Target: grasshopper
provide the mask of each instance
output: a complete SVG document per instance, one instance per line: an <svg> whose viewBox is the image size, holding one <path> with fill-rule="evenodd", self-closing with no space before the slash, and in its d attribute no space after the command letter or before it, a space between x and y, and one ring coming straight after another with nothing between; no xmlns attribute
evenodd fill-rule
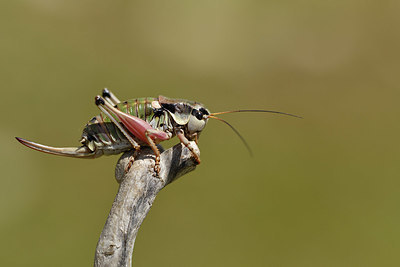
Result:
<svg viewBox="0 0 400 267"><path fill-rule="evenodd" d="M238 112L263 112L276 113L300 118L299 116L282 112L267 110L236 110L212 113L200 103L181 99L173 99L162 96L156 98L150 97L133 99L121 102L110 90L104 89L101 96L95 96L95 102L101 113L90 120L83 129L79 147L53 147L40 144L17 137L15 138L22 144L33 149L50 154L78 158L96 158L100 156L118 154L132 149L139 150L141 146L149 146L155 154L155 165L154 169L158 176L160 169L160 152L156 145L175 136L191 151L196 161L200 165L200 158L191 146L190 140L198 143L199 136L210 118L224 122L238 135L250 152L249 146L237 130L231 124L215 115Z"/></svg>

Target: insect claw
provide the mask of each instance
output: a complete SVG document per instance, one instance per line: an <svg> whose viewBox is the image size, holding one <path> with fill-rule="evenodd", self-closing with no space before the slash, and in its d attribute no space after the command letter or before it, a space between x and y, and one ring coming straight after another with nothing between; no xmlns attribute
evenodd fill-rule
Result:
<svg viewBox="0 0 400 267"><path fill-rule="evenodd" d="M128 173L133 164L135 159L134 156L130 156L129 161L125 169L125 174Z"/></svg>
<svg viewBox="0 0 400 267"><path fill-rule="evenodd" d="M154 171L156 172L156 177L162 180L162 178L160 176L160 170L161 172L160 163L160 156L156 156L155 159Z"/></svg>
<svg viewBox="0 0 400 267"><path fill-rule="evenodd" d="M160 178L159 175L161 170L159 165L156 164L154 168L155 171L157 175L155 175L159 178Z"/></svg>

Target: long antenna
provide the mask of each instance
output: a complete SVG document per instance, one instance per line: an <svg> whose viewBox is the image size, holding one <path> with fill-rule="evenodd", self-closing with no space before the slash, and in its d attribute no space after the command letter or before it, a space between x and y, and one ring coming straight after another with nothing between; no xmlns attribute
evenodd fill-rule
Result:
<svg viewBox="0 0 400 267"><path fill-rule="evenodd" d="M226 111L213 113L209 114L213 116L216 115L225 114L229 113L244 112L261 112L272 113L284 115L290 116L298 118L303 118L300 116L296 115L282 112L269 110L257 110L259 109L253 110L249 110L245 109L247 110L238 110Z"/></svg>
<svg viewBox="0 0 400 267"><path fill-rule="evenodd" d="M226 121L220 118L213 116L214 114L210 115L208 115L208 118L212 118L220 121L224 123L230 127L238 136L241 140L247 149L251 157L253 156L253 153L250 147L246 141L238 131L230 124Z"/></svg>

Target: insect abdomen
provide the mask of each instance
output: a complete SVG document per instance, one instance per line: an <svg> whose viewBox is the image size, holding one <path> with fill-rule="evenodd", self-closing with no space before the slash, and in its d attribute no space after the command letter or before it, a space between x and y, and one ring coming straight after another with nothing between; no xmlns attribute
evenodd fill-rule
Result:
<svg viewBox="0 0 400 267"><path fill-rule="evenodd" d="M104 154L118 154L124 151L131 149L131 146L129 142L119 129L111 122L107 122L105 117L101 114L91 119L83 130L81 143L86 146L92 151L94 151L98 149L102 150Z"/></svg>
<svg viewBox="0 0 400 267"><path fill-rule="evenodd" d="M143 98L140 98L128 100L117 104L117 108L122 111L139 118L146 121L146 122L150 122L154 114L154 110L151 104L152 102L157 100L157 98L147 97Z"/></svg>
<svg viewBox="0 0 400 267"><path fill-rule="evenodd" d="M152 105L152 101L158 101L158 98L148 97L143 97L145 98L140 98L128 100L117 104L117 108L122 111L131 115L139 118L145 121L151 125L153 129L156 129L161 131L165 131L171 127L169 118L164 111L160 113L156 113ZM109 121L107 117L105 121Z"/></svg>

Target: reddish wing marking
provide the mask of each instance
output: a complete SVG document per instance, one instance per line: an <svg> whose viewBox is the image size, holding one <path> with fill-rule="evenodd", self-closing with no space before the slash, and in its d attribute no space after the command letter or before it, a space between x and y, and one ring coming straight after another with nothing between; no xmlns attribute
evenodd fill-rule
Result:
<svg viewBox="0 0 400 267"><path fill-rule="evenodd" d="M152 131L148 134L152 139L165 140L171 139L167 133L153 129L150 124L143 120L139 118L123 112L115 108L106 102L105 102L103 106L105 108L113 115L117 116L122 123L132 134L143 142L148 143L148 141L145 134L148 129Z"/></svg>

